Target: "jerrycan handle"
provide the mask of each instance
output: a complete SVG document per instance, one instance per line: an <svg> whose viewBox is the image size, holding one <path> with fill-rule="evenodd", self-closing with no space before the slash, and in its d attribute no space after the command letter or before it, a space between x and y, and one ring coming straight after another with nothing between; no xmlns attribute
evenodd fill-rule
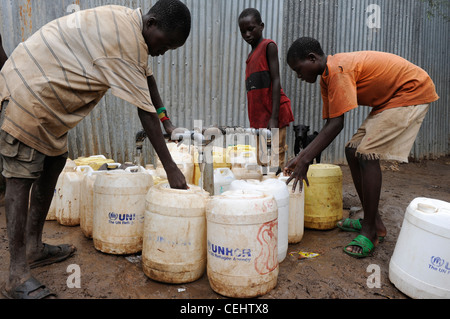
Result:
<svg viewBox="0 0 450 319"><path fill-rule="evenodd" d="M436 207L429 204L419 203L417 205L417 210L423 213L429 214L442 213L446 214L450 214L450 209L449 209L446 207L442 207L436 208Z"/></svg>
<svg viewBox="0 0 450 319"><path fill-rule="evenodd" d="M106 163L108 169L118 169L121 165L121 163Z"/></svg>
<svg viewBox="0 0 450 319"><path fill-rule="evenodd" d="M226 167L221 167L223 168L219 168L217 169L220 175L223 176L229 176L231 172L231 170L230 169Z"/></svg>
<svg viewBox="0 0 450 319"><path fill-rule="evenodd" d="M417 210L423 213L430 214L437 213L438 211L439 210L435 207L431 205L422 203L418 203L417 206Z"/></svg>
<svg viewBox="0 0 450 319"><path fill-rule="evenodd" d="M81 173L85 173L89 175L94 171L92 167L88 165L81 165L83 166L78 166L76 167L76 171Z"/></svg>
<svg viewBox="0 0 450 319"><path fill-rule="evenodd" d="M145 172L145 169L141 166L130 166L125 169L126 172L135 173Z"/></svg>
<svg viewBox="0 0 450 319"><path fill-rule="evenodd" d="M131 167L127 167L125 170L126 172L135 173L139 171L139 166L129 166Z"/></svg>

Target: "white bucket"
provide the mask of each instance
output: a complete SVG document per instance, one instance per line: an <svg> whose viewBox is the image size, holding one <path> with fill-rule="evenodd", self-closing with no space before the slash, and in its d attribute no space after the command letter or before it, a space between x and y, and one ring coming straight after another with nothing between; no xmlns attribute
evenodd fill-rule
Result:
<svg viewBox="0 0 450 319"><path fill-rule="evenodd" d="M96 178L94 185L94 207L93 230L93 239L95 248L105 253L114 254L129 254L136 253L142 250L142 240L144 223L145 199L147 193L153 183L152 178L149 174L139 171L133 174L128 167L126 171L119 170L107 171Z"/></svg>
<svg viewBox="0 0 450 319"><path fill-rule="evenodd" d="M207 274L212 289L222 295L237 298L249 298L264 295L276 286L279 269L277 258L277 206L276 201L272 195L250 190L230 190L218 196L212 196L207 205Z"/></svg>
<svg viewBox="0 0 450 319"><path fill-rule="evenodd" d="M297 185L295 192L294 193L292 189L294 180L290 180L292 181L287 186L289 193L289 211L288 234L288 244L295 244L299 243L302 239L304 234L304 201L305 199L303 190L302 193ZM289 177L287 176L280 176L279 180L285 183Z"/></svg>
<svg viewBox="0 0 450 319"><path fill-rule="evenodd" d="M273 195L277 202L278 212L278 262L281 263L285 258L287 254L288 244L288 234L289 212L289 193L285 183L277 179L269 179L261 182L257 180L237 180L231 183L231 190L254 190Z"/></svg>
<svg viewBox="0 0 450 319"><path fill-rule="evenodd" d="M389 266L389 279L398 289L410 297L417 299L450 299L450 203L439 200L420 197L413 200L407 208L400 233Z"/></svg>
<svg viewBox="0 0 450 319"><path fill-rule="evenodd" d="M168 283L187 283L197 280L204 274L206 267L206 222L205 211L206 201L209 196L207 192L202 191L200 187L190 185L188 190L171 189L168 183L164 183L155 186L150 189L146 197L146 203L142 258L142 265L144 273L151 279Z"/></svg>

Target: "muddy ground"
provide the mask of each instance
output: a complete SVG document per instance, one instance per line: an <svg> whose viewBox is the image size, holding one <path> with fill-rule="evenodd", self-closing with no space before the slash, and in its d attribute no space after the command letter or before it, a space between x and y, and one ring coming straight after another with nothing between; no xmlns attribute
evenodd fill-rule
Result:
<svg viewBox="0 0 450 319"><path fill-rule="evenodd" d="M407 206L415 197L426 197L450 201L450 157L443 157L436 160L427 160L405 164L383 162L383 185L380 207L388 233L384 242L377 247L373 257L359 260L342 253L343 247L355 237L355 233L344 232L336 229L326 231L306 230L302 241L295 245L289 245L288 253L302 251L320 253L317 258L302 260L289 256L281 263L277 287L260 299L404 299L408 298L388 280L389 262L395 247ZM74 244L78 249L75 256L61 263L35 269L31 272L40 280L57 293L59 298L66 299L224 299L211 289L206 274L194 283L174 285L155 282L146 277L141 268L139 256L118 256L101 253L94 248L92 240L85 238L79 227L67 227L59 225L56 221L47 221L45 227L44 241L52 244L65 243ZM362 217L361 212L354 213L350 208L360 206L347 166L341 166L343 171L344 215L356 218ZM8 274L9 256L6 232L4 207L0 207L0 284L5 281ZM81 288L69 288L67 284L68 275L67 267L72 264L79 265L81 273ZM378 265L381 270L381 288L369 288L367 284L368 277L372 274L366 270L370 264Z"/></svg>

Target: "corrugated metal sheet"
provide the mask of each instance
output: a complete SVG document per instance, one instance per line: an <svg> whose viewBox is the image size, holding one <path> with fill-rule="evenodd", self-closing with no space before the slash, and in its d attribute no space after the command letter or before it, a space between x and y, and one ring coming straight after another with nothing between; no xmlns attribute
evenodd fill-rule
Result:
<svg viewBox="0 0 450 319"><path fill-rule="evenodd" d="M450 72L449 65L449 35L450 23L442 17L450 15L448 4L443 3L440 9L442 14L431 17L427 14L428 4L424 1L398 0L394 1L388 0L288 0L285 5L287 23L283 39L284 44L283 51L287 52L291 44L300 36L312 36L320 41L326 54L364 50L373 50L389 52L400 55L426 70L434 81L440 100L432 104L410 155L417 159L438 157L449 153L450 124L449 117ZM292 99L296 122L310 125L312 130L320 130L324 123L321 119L322 105L319 84L300 83L291 70L285 70L283 81L287 95ZM346 141L350 139L370 111L368 107L360 107L346 114L344 130L323 154L323 160L327 162L341 163L345 162L344 148ZM369 28L366 21L373 22L370 16L376 12L371 8L375 4L379 13L379 28ZM293 136L291 132L290 137L289 145L293 144Z"/></svg>
<svg viewBox="0 0 450 319"><path fill-rule="evenodd" d="M362 50L379 50L399 54L427 70L435 82L441 99L433 104L413 149L413 154L416 158L441 156L448 153L449 127L449 24L439 16L428 18L426 2L419 0L196 0L183 0L191 10L193 23L191 33L186 45L175 51L168 52L164 57L150 58L161 95L175 125L192 129L195 120L201 120L204 126L215 125L248 126L248 121L244 80L245 60L250 48L241 38L237 23L238 14L246 7L254 7L260 10L265 26L265 37L275 40L279 47L282 85L292 102L296 123L309 124L314 131L322 128L320 90L318 85L300 84L284 61L288 47L296 38L306 35L318 38L323 44L325 51L330 54L347 51ZM91 114L69 133L70 156L75 157L102 154L121 162L134 160L135 134L141 127L135 107L107 93ZM75 1L59 0L0 0L0 29L6 51L9 55L16 45L27 38L47 22L64 15L74 8L84 9L107 4L117 4L135 8L140 6L145 13L157 0L79 0ZM325 161L339 163L344 161L343 146L360 125L370 110L365 107L361 107L347 114L345 129L322 156ZM370 4L380 5L381 28L371 29L367 27L366 20L369 15L366 10ZM146 140L144 158L145 163L152 162L151 147ZM293 134L290 128L288 135L288 145L293 146Z"/></svg>
<svg viewBox="0 0 450 319"><path fill-rule="evenodd" d="M194 125L194 120L202 120L204 126L214 125L247 126L248 122L244 79L246 58L251 48L241 37L237 22L240 12L247 7L258 8L265 23L265 36L274 39L281 47L283 20L283 1L247 0L184 0L192 13L192 29L185 46L175 51L167 52L165 56L150 59L162 98L175 125L192 129ZM69 142L70 156L75 157L102 154L121 162L134 160L135 133L142 129L137 113L136 108L108 93L90 115L69 133ZM75 1L55 0L21 0L15 1L1 0L0 15L0 31L3 37L6 51L9 55L15 46L26 39L46 23L64 15L77 6L82 10L97 6L109 4L118 4L134 8L141 7L146 13L157 0L134 1L130 0L109 1L103 0L79 0ZM147 140L144 145L144 160L147 164L152 161L151 148Z"/></svg>

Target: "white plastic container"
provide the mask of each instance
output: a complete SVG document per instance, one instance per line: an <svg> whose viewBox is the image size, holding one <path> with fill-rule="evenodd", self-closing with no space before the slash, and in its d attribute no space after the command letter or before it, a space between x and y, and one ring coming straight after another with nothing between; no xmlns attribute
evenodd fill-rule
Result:
<svg viewBox="0 0 450 319"><path fill-rule="evenodd" d="M200 187L190 185L188 190L171 189L168 183L164 183L155 186L150 189L146 197L146 204L143 243L142 256L142 267L145 274L150 278L157 281L169 283L187 283L199 279L204 273L206 269L206 220L205 211L206 201L209 196L207 192L202 191Z"/></svg>
<svg viewBox="0 0 450 319"><path fill-rule="evenodd" d="M148 174L140 171L133 173L127 168L126 172L121 170L108 171L104 174L100 174L96 179L94 185L94 207L93 230L93 239L95 248L100 251L111 254L130 254L139 252L142 250L145 204L145 198L148 191L153 184L152 177Z"/></svg>
<svg viewBox="0 0 450 319"><path fill-rule="evenodd" d="M294 193L292 189L294 181L293 179L287 186L289 193L289 211L288 234L288 244L297 244L302 240L304 233L304 191L301 192L297 185L296 189ZM279 180L285 183L289 177L287 176L280 176Z"/></svg>
<svg viewBox="0 0 450 319"><path fill-rule="evenodd" d="M62 171L57 180L57 182L54 191L51 203L49 209L46 219L46 220L51 221L55 221L57 220L56 215L56 203L58 200L57 194L57 190L61 187L61 183L62 177L61 178L62 173ZM67 161L66 164L67 166Z"/></svg>
<svg viewBox="0 0 450 319"><path fill-rule="evenodd" d="M277 258L277 214L277 206L276 201L272 195L250 190L230 190L218 196L212 196L207 205L207 275L212 289L222 295L235 298L249 298L264 295L276 286L279 269Z"/></svg>
<svg viewBox="0 0 450 319"><path fill-rule="evenodd" d="M234 174L232 172L229 168L218 168L214 170L214 195L219 195L229 190L232 182L235 180Z"/></svg>
<svg viewBox="0 0 450 319"><path fill-rule="evenodd" d="M174 143L166 143L173 160L176 164L185 177L187 183L189 184L193 181L194 175L194 162L193 157L189 149L190 148L183 144L178 145ZM156 173L159 178L163 179L167 179L167 175L161 162L158 157L157 162Z"/></svg>
<svg viewBox="0 0 450 319"><path fill-rule="evenodd" d="M288 246L288 234L289 212L289 193L285 183L277 179L269 179L261 182L257 180L237 180L231 183L231 190L254 190L273 195L277 203L278 211L278 262L281 263L286 257Z"/></svg>
<svg viewBox="0 0 450 319"><path fill-rule="evenodd" d="M410 297L417 299L450 299L450 203L439 200L420 197L413 200L407 208L400 233L389 265L389 279L398 289Z"/></svg>
<svg viewBox="0 0 450 319"><path fill-rule="evenodd" d="M255 164L245 164L242 166L234 166L232 167L232 171L237 181L238 180L248 180L252 179L261 181L262 177L263 177L260 166L259 166Z"/></svg>
<svg viewBox="0 0 450 319"><path fill-rule="evenodd" d="M243 167L246 164L257 164L256 152L252 151L243 151L238 154L230 156L230 163L234 166L239 166Z"/></svg>
<svg viewBox="0 0 450 319"><path fill-rule="evenodd" d="M80 224L80 204L81 184L84 174L81 166L77 167L75 163L69 160L59 177L60 181L58 187L56 188L55 209L56 220L60 224L66 226L76 226Z"/></svg>
<svg viewBox="0 0 450 319"><path fill-rule="evenodd" d="M81 197L80 208L80 227L84 235L88 238L92 238L93 232L94 201L94 184L97 177L101 174L107 173L107 171L95 171L91 168L92 169L88 169L82 181L81 186L81 192L80 199Z"/></svg>
<svg viewBox="0 0 450 319"><path fill-rule="evenodd" d="M261 181L264 181L270 179L275 179L279 178L277 177L275 172L270 172L265 175L263 175Z"/></svg>

